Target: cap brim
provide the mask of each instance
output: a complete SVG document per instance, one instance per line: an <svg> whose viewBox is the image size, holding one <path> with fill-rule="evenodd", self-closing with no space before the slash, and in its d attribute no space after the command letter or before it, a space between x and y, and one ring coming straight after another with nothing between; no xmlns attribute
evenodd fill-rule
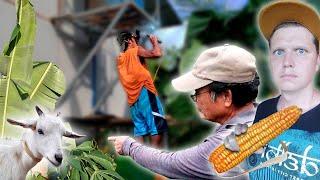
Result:
<svg viewBox="0 0 320 180"><path fill-rule="evenodd" d="M189 72L171 81L173 87L178 91L185 92L190 92L194 90L198 89L207 85L211 83L213 81L211 80L207 80L198 78L193 75L192 72Z"/></svg>
<svg viewBox="0 0 320 180"><path fill-rule="evenodd" d="M275 27L284 22L290 22L292 21L300 23L319 39L320 35L320 19L318 14L316 10L312 7L304 3L298 1L290 0L284 0L282 1L276 1L273 3L269 3L268 5L261 9L258 18L259 29L266 39L269 40L272 34Z"/></svg>

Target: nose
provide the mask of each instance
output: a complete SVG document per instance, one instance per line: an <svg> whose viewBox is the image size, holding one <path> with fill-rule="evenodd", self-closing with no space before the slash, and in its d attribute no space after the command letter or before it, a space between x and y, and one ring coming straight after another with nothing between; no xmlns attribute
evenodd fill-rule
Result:
<svg viewBox="0 0 320 180"><path fill-rule="evenodd" d="M60 163L62 162L63 158L62 154L55 154L55 156L54 156L56 161Z"/></svg>
<svg viewBox="0 0 320 180"><path fill-rule="evenodd" d="M284 58L283 65L285 67L294 67L295 64L294 63L293 59L291 58L293 58L291 54L292 53L287 53Z"/></svg>

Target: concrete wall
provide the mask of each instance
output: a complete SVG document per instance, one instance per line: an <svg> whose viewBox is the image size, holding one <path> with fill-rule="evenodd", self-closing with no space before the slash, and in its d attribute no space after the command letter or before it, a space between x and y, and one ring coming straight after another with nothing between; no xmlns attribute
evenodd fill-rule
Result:
<svg viewBox="0 0 320 180"><path fill-rule="evenodd" d="M51 23L44 18L37 16L37 31L34 56L34 60L51 61L58 65L63 71L65 75L67 83L69 84L77 71L81 63L88 52L88 48L79 46L73 42L60 37ZM56 110L61 112L63 116L74 116L78 117L88 115L91 111L92 106L91 77L91 68L90 64L81 78L81 83L75 90L65 103ZM1 25L0 42L1 49L7 41L8 42L12 30L13 30L16 20L16 15L15 8L13 5L3 1L0 1L0 23ZM36 11L44 17L52 17L57 16L58 10L58 0L34 0L33 3ZM74 1L70 0L64 0L62 4L64 8L60 10L63 14L74 11L82 11L84 4L82 0L78 0ZM76 38L82 38L83 35L78 33L77 30L72 27L67 27L69 31L74 34ZM113 111L107 111L111 113Z"/></svg>
<svg viewBox="0 0 320 180"><path fill-rule="evenodd" d="M111 114L122 117L129 117L129 111L127 103L127 97L118 79L118 75L116 67L116 58L120 52L120 49L117 42L115 37L111 37L106 40L102 46L101 50L97 54L97 81L99 82L97 85L97 102L101 98L105 91L109 91L103 104L101 105L99 110L104 113ZM115 85L113 86L113 81L116 81Z"/></svg>

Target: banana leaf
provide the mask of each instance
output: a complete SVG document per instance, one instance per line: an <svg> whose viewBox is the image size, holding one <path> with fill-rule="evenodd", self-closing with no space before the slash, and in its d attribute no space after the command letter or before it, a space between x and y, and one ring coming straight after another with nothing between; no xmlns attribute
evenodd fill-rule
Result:
<svg viewBox="0 0 320 180"><path fill-rule="evenodd" d="M65 80L63 72L54 64L50 62L34 62L33 65L31 85L22 84L18 84L13 81L9 89L10 93L7 115L8 118L17 119L25 118L34 116L35 113L34 108L36 105L51 111L53 111L55 107L55 104L60 96L64 93L65 89ZM6 136L14 137L18 135L17 133L11 125L5 122L5 132Z"/></svg>
<svg viewBox="0 0 320 180"><path fill-rule="evenodd" d="M36 24L35 13L32 4L27 0L17 0L16 4L17 10L17 23L13 31L8 45L4 48L3 54L0 59L0 65L4 67L1 68L0 99L0 116L1 136L3 137L4 133L4 129L8 111L10 108L8 107L10 103L17 104L21 100L26 97L26 93L23 89L18 87L19 84L23 84L25 85L31 83L32 67L32 60L36 28ZM15 102L18 98L18 102Z"/></svg>
<svg viewBox="0 0 320 180"><path fill-rule="evenodd" d="M35 13L32 4L27 0L18 0L16 3L18 8L17 15L17 23L12 33L9 44L4 51L4 55L9 57L8 67L7 65L8 71L7 76L16 81L21 81L19 82L30 84L31 82L31 78L32 66L34 43L35 39L36 27L36 22Z"/></svg>
<svg viewBox="0 0 320 180"><path fill-rule="evenodd" d="M42 106L50 110L54 110L55 106L55 104L60 96L64 93L66 84L63 72L54 64L50 62L34 62L33 65L32 80L31 85L29 89L27 89L29 96L30 94L29 99L35 104Z"/></svg>
<svg viewBox="0 0 320 180"><path fill-rule="evenodd" d="M2 55L0 55L0 121L1 135L16 137L19 134L17 130L6 122L6 118L19 119L26 119L35 115L34 108L36 105L51 111L54 110L57 99L64 93L65 87L65 81L63 73L57 66L50 62L33 62L32 60L36 27L35 13L32 4L27 0L17 0L17 24L12 33L9 43L5 48Z"/></svg>

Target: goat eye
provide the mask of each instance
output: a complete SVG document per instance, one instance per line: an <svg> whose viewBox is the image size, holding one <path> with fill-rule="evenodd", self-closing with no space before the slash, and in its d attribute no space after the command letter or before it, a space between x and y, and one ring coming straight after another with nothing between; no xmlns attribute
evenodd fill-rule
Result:
<svg viewBox="0 0 320 180"><path fill-rule="evenodd" d="M44 133L42 129L38 129L38 134L43 135L44 135Z"/></svg>

